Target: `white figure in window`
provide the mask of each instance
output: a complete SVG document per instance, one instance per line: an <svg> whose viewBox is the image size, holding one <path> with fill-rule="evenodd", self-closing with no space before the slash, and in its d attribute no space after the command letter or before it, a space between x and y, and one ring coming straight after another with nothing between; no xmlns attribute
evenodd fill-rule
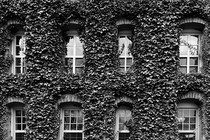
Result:
<svg viewBox="0 0 210 140"><path fill-rule="evenodd" d="M26 46L26 42L25 44L26 40L26 39L23 35L22 37L19 41L20 49L20 55L23 56L25 52Z"/></svg>
<svg viewBox="0 0 210 140"><path fill-rule="evenodd" d="M130 50L129 50L132 45L132 41L130 39L129 40L127 36L126 36L122 38L119 38L119 50L118 51L120 52L117 52L121 55L126 56L130 56L131 55Z"/></svg>

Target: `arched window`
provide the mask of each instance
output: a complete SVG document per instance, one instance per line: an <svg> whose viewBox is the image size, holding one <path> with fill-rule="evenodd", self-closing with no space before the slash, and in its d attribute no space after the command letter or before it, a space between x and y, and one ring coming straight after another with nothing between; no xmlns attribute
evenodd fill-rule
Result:
<svg viewBox="0 0 210 140"><path fill-rule="evenodd" d="M131 112L130 108L123 106L122 106L117 110L116 115L116 123L115 136L115 140L127 140L129 138L130 134L128 128L126 127L126 123L132 118L131 113Z"/></svg>
<svg viewBox="0 0 210 140"><path fill-rule="evenodd" d="M9 108L11 114L7 117L10 117L10 124L9 124L11 129L9 129L11 130L7 133L10 134L12 140L24 140L24 136L26 132L26 114L25 112L23 100L18 98L8 98L8 104L7 102L8 110Z"/></svg>
<svg viewBox="0 0 210 140"><path fill-rule="evenodd" d="M60 130L60 140L82 140L84 139L83 132L84 128L83 115L82 109L80 107L72 105L66 105L61 108L61 118L62 122Z"/></svg>
<svg viewBox="0 0 210 140"><path fill-rule="evenodd" d="M118 51L120 55L119 57L120 63L120 71L123 72L127 72L131 66L133 62L133 57L130 50L133 43L132 41L133 35L134 23L135 25L134 21L129 20L125 19L122 19L118 20L116 24L117 24L118 28L118 44L119 48Z"/></svg>
<svg viewBox="0 0 210 140"><path fill-rule="evenodd" d="M65 62L66 68L70 67L72 71L70 72L76 73L77 73L77 74L82 72L83 68L83 44L80 40L78 30L75 29L75 30L72 29L67 32L66 31L67 37L67 42L66 46L67 50L67 54L65 58Z"/></svg>
<svg viewBox="0 0 210 140"><path fill-rule="evenodd" d="M14 62L13 62L12 66L11 71L13 74L24 73L25 71L25 53L26 45L25 43L26 39L24 35L24 32L22 31L18 31L12 38L11 51L11 53L13 57Z"/></svg>
<svg viewBox="0 0 210 140"><path fill-rule="evenodd" d="M183 30L181 35L180 38L179 56L180 58L180 71L183 73L197 73L201 72L202 63L201 58L201 50L202 46L201 42L202 38L202 32L205 26L205 21L202 20L197 18L188 18L190 19L185 19L181 21L181 26L180 26Z"/></svg>
<svg viewBox="0 0 210 140"><path fill-rule="evenodd" d="M195 103L189 100L183 100L178 103L177 117L178 119L178 128L179 136L180 140L200 140L201 138L201 125L199 113L199 106Z"/></svg>

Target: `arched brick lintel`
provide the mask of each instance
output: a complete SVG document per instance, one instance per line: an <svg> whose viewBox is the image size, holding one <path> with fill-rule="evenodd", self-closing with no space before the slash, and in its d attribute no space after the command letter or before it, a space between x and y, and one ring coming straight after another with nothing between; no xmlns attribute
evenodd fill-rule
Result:
<svg viewBox="0 0 210 140"><path fill-rule="evenodd" d="M79 103L83 103L83 102L78 96L70 94L64 94L66 95L62 95L60 99L58 101L58 105L60 105L62 103L67 103L72 102Z"/></svg>
<svg viewBox="0 0 210 140"><path fill-rule="evenodd" d="M116 105L119 105L120 103L133 104L133 100L130 98L126 96L122 96L124 97L117 98L115 102Z"/></svg>
<svg viewBox="0 0 210 140"><path fill-rule="evenodd" d="M206 21L202 20L204 19L196 18L186 18L180 21L181 26L183 24L192 23L196 23L204 25L206 24Z"/></svg>
<svg viewBox="0 0 210 140"><path fill-rule="evenodd" d="M201 103L204 98L204 94L200 93L196 91L191 91L186 94L182 96L181 96L180 100L183 99L196 99L200 101Z"/></svg>
<svg viewBox="0 0 210 140"><path fill-rule="evenodd" d="M24 100L21 98L11 97L7 99L6 104L7 105L9 105L13 103L20 103L24 104Z"/></svg>

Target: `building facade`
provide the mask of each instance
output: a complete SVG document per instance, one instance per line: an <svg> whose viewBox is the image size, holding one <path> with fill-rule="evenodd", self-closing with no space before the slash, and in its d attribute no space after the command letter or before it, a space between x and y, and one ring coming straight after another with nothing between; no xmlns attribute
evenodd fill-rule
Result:
<svg viewBox="0 0 210 140"><path fill-rule="evenodd" d="M0 6L0 70L1 74L0 85L0 115L0 140L147 140L151 139L158 140L210 140L210 66L210 4L208 0L123 0L39 0L18 0L12 1L2 0Z"/></svg>

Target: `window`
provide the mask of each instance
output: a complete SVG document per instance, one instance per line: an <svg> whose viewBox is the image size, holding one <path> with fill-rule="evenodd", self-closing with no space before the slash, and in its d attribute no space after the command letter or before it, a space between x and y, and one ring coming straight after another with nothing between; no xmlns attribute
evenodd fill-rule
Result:
<svg viewBox="0 0 210 140"><path fill-rule="evenodd" d="M183 35L180 36L180 71L183 73L196 73L200 72L199 69L201 64L199 56L200 46L200 42L201 34L200 36L199 32L186 32L186 30L185 29Z"/></svg>
<svg viewBox="0 0 210 140"><path fill-rule="evenodd" d="M77 107L72 106L68 108L63 108L62 111L61 115L62 119L61 133L61 137L60 140L83 140L83 114L81 109Z"/></svg>
<svg viewBox="0 0 210 140"><path fill-rule="evenodd" d="M128 129L125 124L127 122L131 119L131 110L130 112L129 108L123 107L119 109L118 108L116 115L116 140L127 140L129 138L130 134Z"/></svg>
<svg viewBox="0 0 210 140"><path fill-rule="evenodd" d="M119 31L119 40L118 38L119 43L119 47L120 59L119 57L120 61L120 71L125 72L130 68L133 62L133 58L130 51L130 47L132 46L132 40L131 42L132 35L132 31L130 30L123 30Z"/></svg>
<svg viewBox="0 0 210 140"><path fill-rule="evenodd" d="M10 131L13 133L11 133L14 140L24 140L24 135L26 131L25 132L26 125L26 121L25 110L24 112L23 108L14 108L13 110L12 108L11 126L12 130Z"/></svg>
<svg viewBox="0 0 210 140"><path fill-rule="evenodd" d="M185 103L187 102L178 104L178 116L177 114L178 120L178 128L179 136L180 140L199 140L200 130L200 124L198 106L196 104L192 103Z"/></svg>
<svg viewBox="0 0 210 140"><path fill-rule="evenodd" d="M67 54L65 58L65 63L67 71L70 71L77 74L82 72L83 68L83 45L79 38L78 31L76 30L71 30L67 32L67 38L68 38L67 42L68 42L66 46L67 48Z"/></svg>
<svg viewBox="0 0 210 140"><path fill-rule="evenodd" d="M25 55L25 37L23 36L23 32L19 32L17 33L16 33L12 41L12 53L14 62L12 66L12 73L16 74L20 73L24 73L25 71L25 59L24 61Z"/></svg>

